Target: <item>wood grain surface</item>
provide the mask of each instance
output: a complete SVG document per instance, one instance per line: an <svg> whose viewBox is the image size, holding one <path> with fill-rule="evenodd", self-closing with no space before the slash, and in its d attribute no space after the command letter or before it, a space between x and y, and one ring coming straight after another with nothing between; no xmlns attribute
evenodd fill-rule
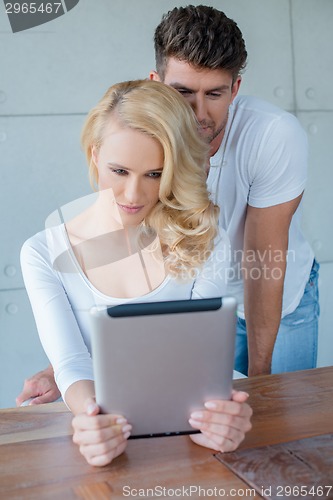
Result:
<svg viewBox="0 0 333 500"><path fill-rule="evenodd" d="M241 448L255 447L285 442L333 432L333 367L325 367L316 369L275 375L254 377L234 381L234 388L247 391L250 395L249 401L254 411L252 422L253 426L251 432L247 434L245 441L241 444Z"/></svg>
<svg viewBox="0 0 333 500"><path fill-rule="evenodd" d="M268 499L294 498L315 499L320 498L333 499L333 434L326 434L300 440L268 446L244 450L218 456L219 460L249 484L249 487L254 487L259 494Z"/></svg>
<svg viewBox="0 0 333 500"><path fill-rule="evenodd" d="M125 498L124 492L151 489L149 498L161 498L153 493L156 487L174 490L178 488L202 488L207 490L222 489L227 497L242 498L251 486L236 473L218 460L227 455L214 455L213 451L195 445L185 436L130 440L125 453L116 459L108 466L99 469L88 465L80 454L77 446L72 443L71 415L63 403L55 403L46 405L0 410L0 499L109 499ZM237 453L249 454L257 447L264 447L315 436L333 433L333 367L307 371L237 380L234 387L250 392L250 401L254 411L253 427ZM276 458L271 458L270 467L274 470ZM191 498L200 498L198 493L193 493ZM243 491L242 495L235 496L236 491ZM251 498L261 498L257 495L251 493Z"/></svg>

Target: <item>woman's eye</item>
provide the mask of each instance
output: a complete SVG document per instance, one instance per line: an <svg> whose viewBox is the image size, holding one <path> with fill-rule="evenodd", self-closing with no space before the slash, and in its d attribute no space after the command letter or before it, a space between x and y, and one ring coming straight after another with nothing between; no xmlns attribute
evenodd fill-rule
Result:
<svg viewBox="0 0 333 500"><path fill-rule="evenodd" d="M127 173L127 171L123 169L111 169L112 172L119 175L126 175Z"/></svg>
<svg viewBox="0 0 333 500"><path fill-rule="evenodd" d="M161 177L161 172L151 172L147 175L151 178L157 179Z"/></svg>

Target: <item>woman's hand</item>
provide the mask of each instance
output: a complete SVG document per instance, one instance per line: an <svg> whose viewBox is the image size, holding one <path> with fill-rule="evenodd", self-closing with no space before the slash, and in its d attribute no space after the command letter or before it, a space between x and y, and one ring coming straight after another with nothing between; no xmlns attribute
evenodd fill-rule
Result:
<svg viewBox="0 0 333 500"><path fill-rule="evenodd" d="M107 414L99 414L100 409L93 399L89 398L86 402L86 412L79 414L73 418L72 423L74 431L73 438L73 442L79 445L80 451L90 465L99 466L103 466L108 464L125 450L132 426L127 423L125 418L119 415Z"/></svg>
<svg viewBox="0 0 333 500"><path fill-rule="evenodd" d="M245 435L252 427L250 421L252 414L252 408L245 402L248 398L248 394L244 392L233 391L231 401L217 400L205 402L205 409L201 411L197 411L191 414L189 421L193 428L200 430L200 434L189 435L192 441L200 445L222 452L234 451L244 439Z"/></svg>

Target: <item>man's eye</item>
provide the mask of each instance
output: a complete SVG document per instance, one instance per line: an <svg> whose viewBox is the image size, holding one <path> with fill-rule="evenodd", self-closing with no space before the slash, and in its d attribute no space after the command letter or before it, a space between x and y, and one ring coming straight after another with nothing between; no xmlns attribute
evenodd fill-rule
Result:
<svg viewBox="0 0 333 500"><path fill-rule="evenodd" d="M208 96L214 98L220 98L221 96L221 94L220 93L216 93L212 92L213 93L209 93Z"/></svg>
<svg viewBox="0 0 333 500"><path fill-rule="evenodd" d="M184 89L177 89L179 93L181 93L183 95L190 95L191 93L191 91Z"/></svg>

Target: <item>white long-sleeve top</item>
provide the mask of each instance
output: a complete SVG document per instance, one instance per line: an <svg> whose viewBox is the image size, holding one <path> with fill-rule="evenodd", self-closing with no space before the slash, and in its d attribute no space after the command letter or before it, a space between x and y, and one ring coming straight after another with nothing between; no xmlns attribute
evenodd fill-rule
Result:
<svg viewBox="0 0 333 500"><path fill-rule="evenodd" d="M229 241L225 232L221 229L215 241L215 248L210 257L200 271L195 280L179 281L168 275L158 287L146 295L134 298L115 298L103 294L92 285L78 264L68 238L65 225L61 224L38 233L25 242L21 251L21 266L26 289L30 300L41 342L54 370L56 382L63 397L70 385L80 380L93 380L89 318L91 308L96 305L116 305L128 302L157 301L219 297L225 295L229 262ZM67 263L60 268L55 264L59 255L66 255Z"/></svg>

